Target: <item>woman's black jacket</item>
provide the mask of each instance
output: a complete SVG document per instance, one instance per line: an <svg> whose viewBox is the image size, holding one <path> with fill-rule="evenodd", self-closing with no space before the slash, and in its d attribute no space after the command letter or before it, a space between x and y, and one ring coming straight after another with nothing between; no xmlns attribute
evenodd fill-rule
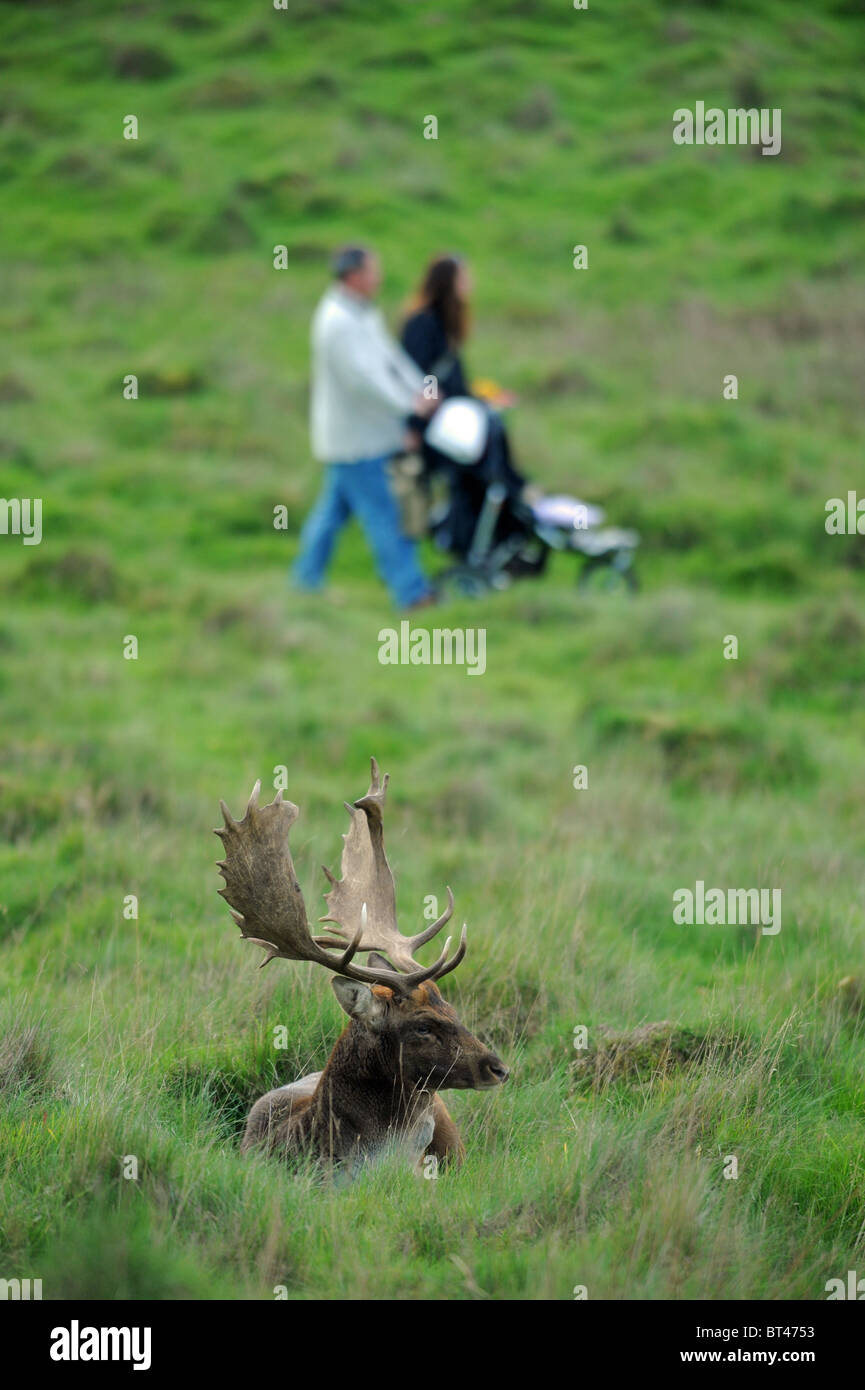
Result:
<svg viewBox="0 0 865 1390"><path fill-rule="evenodd" d="M402 334L402 346L424 374L435 376L438 382L441 397L471 395L458 353L450 349L443 324L432 309L424 309L412 315L405 323Z"/></svg>

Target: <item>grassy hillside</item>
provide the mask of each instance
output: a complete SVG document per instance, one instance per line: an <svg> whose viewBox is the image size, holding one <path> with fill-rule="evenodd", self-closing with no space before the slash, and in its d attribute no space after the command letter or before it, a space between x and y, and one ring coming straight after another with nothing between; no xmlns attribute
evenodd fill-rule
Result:
<svg viewBox="0 0 865 1390"><path fill-rule="evenodd" d="M0 299L0 493L44 499L42 545L0 535L0 926L4 1016L0 1052L0 1275L42 1278L45 1298L271 1298L278 1284L293 1298L569 1299L578 1283L594 1298L824 1298L824 1282L863 1262L863 956L864 538L825 534L825 499L864 487L861 464L861 360L865 340L863 11L858 5L616 3L576 12L558 0L429 3L296 0L285 13L246 0L179 6L0 4L3 295ZM323 598L291 594L285 576L320 475L307 442L308 324L333 246L349 236L374 242L385 260L384 306L393 323L427 256L454 247L471 258L477 286L470 366L519 392L513 438L525 470L551 489L574 489L641 533L642 594L634 601L578 597L564 556L545 578L483 601L449 603L435 622L487 628L487 674L379 665L377 632L394 619L358 532L347 533ZM265 1088L322 1065L343 1015L313 968L277 963L260 975L216 893L218 797L238 814L255 779L289 766L297 867L312 917L372 752L392 775L387 837L406 925L450 882L469 931L469 956L443 992L513 1068L501 1093L451 1095L470 1155L463 1170L433 1182L385 1169L340 1192L237 1151L246 1108ZM783 108L783 153L672 145L672 111L696 102ZM782 889L783 930L673 924L672 894L695 884ZM682 1056L582 1066L573 1029L630 1031L666 1019L681 1031ZM589 246L589 270L572 269L574 244ZM739 401L721 399L728 372L739 375ZM122 399L126 374L139 375L140 399ZM275 1025L289 1025L289 1051L273 1049ZM272 268L276 244L290 247L290 269ZM588 766L589 788L573 790L573 765ZM139 140L121 138L126 115L138 116ZM422 139L426 115L438 116L439 140ZM288 531L271 524L278 503L289 507Z"/></svg>

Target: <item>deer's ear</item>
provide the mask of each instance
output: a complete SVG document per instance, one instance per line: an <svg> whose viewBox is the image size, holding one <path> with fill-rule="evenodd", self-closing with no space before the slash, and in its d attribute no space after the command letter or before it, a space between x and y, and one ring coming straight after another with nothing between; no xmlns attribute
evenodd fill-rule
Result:
<svg viewBox="0 0 865 1390"><path fill-rule="evenodd" d="M387 1005L385 1001L377 997L366 984L340 976L334 976L332 980L333 989L342 1008L351 1018L359 1020L367 1026L374 1028L380 1025L387 1011Z"/></svg>

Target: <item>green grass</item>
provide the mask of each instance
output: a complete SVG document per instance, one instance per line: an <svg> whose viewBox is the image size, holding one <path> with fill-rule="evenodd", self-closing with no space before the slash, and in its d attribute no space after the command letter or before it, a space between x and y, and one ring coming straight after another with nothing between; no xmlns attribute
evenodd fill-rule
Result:
<svg viewBox="0 0 865 1390"><path fill-rule="evenodd" d="M496 5L297 0L290 13L216 0L205 8L3 5L0 167L4 183L0 449L3 495L44 498L43 544L0 535L0 925L4 1011L0 1061L0 1276L42 1278L45 1298L288 1298L567 1299L583 1284L592 1298L823 1298L825 1280L862 1265L863 961L863 538L825 535L825 500L859 487L865 298L861 229L865 118L863 18L853 5L619 3L578 13L553 0L508 0ZM470 367L517 390L514 445L533 478L604 504L613 523L639 527L642 594L632 602L578 597L563 557L543 580L479 602L453 602L437 623L487 627L487 675L379 665L377 632L394 620L358 533L346 534L324 598L292 595L285 576L320 475L307 443L308 324L334 243L358 235L378 245L387 268L382 302L392 322L430 252L456 246L472 259L477 287ZM255 780L286 764L302 816L292 838L311 917L338 855L347 799L363 792L370 753L392 774L387 836L405 925L451 883L470 952L444 993L513 1069L501 1092L448 1096L469 1151L464 1169L429 1183L387 1167L342 1190L237 1151L246 1108L265 1088L321 1066L342 1024L330 987L311 967L278 963L259 975L216 892L218 797L238 813ZM693 1067L632 1073L595 1089L574 1064L573 1027L629 1029L664 1018L713 1042ZM672 146L672 111L695 102L783 108L783 154ZM672 893L695 883L782 888L782 932L673 924ZM571 269L573 244L589 245L589 271ZM275 244L292 249L291 270L272 269ZM139 401L121 399L127 372L143 383ZM138 143L120 138L126 113L140 119ZM726 373L739 375L739 401L720 395ZM438 142L420 136L427 113L439 117ZM572 789L574 764L588 765L588 790ZM122 660L125 635L139 637L139 660ZM275 1025L288 1024L291 1048L273 1049ZM289 507L289 531L273 530L276 505ZM739 637L739 660L722 659L726 635Z"/></svg>

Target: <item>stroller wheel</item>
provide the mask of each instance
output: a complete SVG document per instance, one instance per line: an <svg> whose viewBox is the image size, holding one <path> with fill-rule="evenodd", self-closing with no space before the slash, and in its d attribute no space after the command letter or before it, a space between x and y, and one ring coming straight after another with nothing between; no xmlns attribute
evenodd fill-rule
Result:
<svg viewBox="0 0 865 1390"><path fill-rule="evenodd" d="M477 571L467 566L456 566L437 574L436 579L436 589L443 596L449 593L453 595L474 598L478 597L488 592L489 585Z"/></svg>
<svg viewBox="0 0 865 1390"><path fill-rule="evenodd" d="M578 574L577 584L580 591L611 594L616 593L636 593L639 588L639 583L631 562L630 551L618 551L588 559Z"/></svg>

